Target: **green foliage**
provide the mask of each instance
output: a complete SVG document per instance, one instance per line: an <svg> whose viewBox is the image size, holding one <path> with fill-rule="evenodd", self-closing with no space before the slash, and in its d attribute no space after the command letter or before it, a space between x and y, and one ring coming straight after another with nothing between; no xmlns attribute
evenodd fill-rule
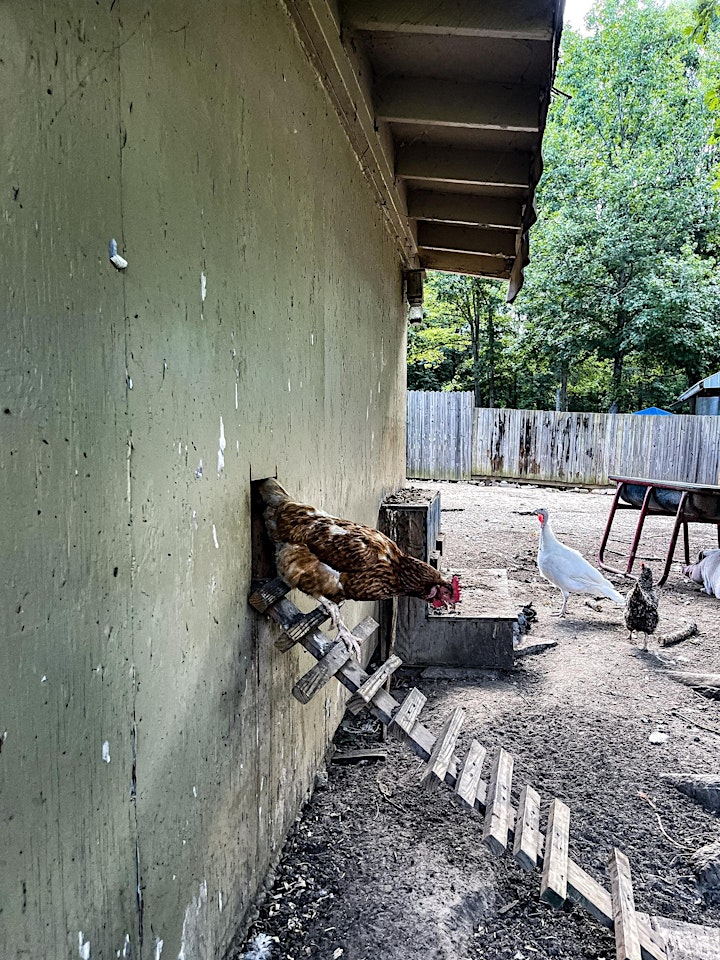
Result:
<svg viewBox="0 0 720 960"><path fill-rule="evenodd" d="M720 292L716 271L719 237L718 195L712 188L716 149L712 144L713 124L705 95L717 80L718 59L694 42L692 11L687 3L662 4L657 0L597 0L589 18L590 35L565 30L556 86L565 93L552 102L543 147L545 170L537 195L539 218L531 233L532 262L526 269L525 285L512 311L502 302L502 291L496 282L439 274L429 279L427 319L412 335L410 385L436 383L441 389L474 389L480 404L578 409L625 411L651 405L666 406L689 384L720 367ZM713 9L703 36L718 43L717 4L704 5Z"/></svg>

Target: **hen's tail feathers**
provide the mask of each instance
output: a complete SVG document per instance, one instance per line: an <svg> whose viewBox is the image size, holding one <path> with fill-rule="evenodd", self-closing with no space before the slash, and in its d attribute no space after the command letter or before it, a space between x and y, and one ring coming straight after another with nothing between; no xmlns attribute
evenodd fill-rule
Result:
<svg viewBox="0 0 720 960"><path fill-rule="evenodd" d="M264 502L269 505L276 505L282 502L290 499L289 495L279 482L272 477L262 481L258 486L258 490Z"/></svg>

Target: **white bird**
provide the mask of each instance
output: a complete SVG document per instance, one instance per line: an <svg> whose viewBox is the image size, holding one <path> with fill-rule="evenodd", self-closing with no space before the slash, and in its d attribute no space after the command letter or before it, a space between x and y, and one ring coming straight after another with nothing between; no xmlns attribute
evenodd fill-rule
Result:
<svg viewBox="0 0 720 960"><path fill-rule="evenodd" d="M571 593L588 594L595 596L602 595L612 600L620 606L625 606L625 599L600 572L587 561L578 551L563 544L557 540L550 526L548 508L539 508L532 513L538 517L541 528L537 559L538 566L542 576L561 590L563 597L562 608L554 615L565 617L568 598Z"/></svg>

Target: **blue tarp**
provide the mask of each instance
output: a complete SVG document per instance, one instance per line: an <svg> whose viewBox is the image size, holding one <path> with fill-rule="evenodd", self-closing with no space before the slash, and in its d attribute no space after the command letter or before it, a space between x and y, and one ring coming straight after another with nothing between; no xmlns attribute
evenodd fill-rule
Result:
<svg viewBox="0 0 720 960"><path fill-rule="evenodd" d="M668 411L655 407L650 407L645 409L633 412L637 415L675 415Z"/></svg>

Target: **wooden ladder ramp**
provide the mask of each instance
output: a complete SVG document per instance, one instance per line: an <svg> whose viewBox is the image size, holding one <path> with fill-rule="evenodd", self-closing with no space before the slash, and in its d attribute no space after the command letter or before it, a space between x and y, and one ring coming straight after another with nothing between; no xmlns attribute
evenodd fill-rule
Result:
<svg viewBox="0 0 720 960"><path fill-rule="evenodd" d="M344 643L332 641L318 629L329 615L320 607L305 615L286 596L290 589L280 578L255 584L248 602L258 611L279 624L284 634L275 643L283 651L299 643L319 661L293 686L293 695L304 704L333 676L353 694L348 704L356 714L365 707L388 728L390 734L406 743L425 763L420 782L428 789L441 782L452 788L462 802L484 815L483 840L495 856L510 853L525 870L541 870L540 897L558 908L568 899L576 902L608 929L614 930L618 960L667 960L663 938L651 927L649 915L635 910L630 865L626 856L615 848L609 858L610 890L606 889L569 856L570 808L557 797L550 801L546 833L540 829L540 796L529 783L521 787L517 808L512 802L513 755L499 746L493 754L488 781L481 776L487 750L475 739L463 761L455 752L455 746L464 718L464 711L456 708L437 737L418 719L427 698L414 687L401 704L384 689L384 683L402 661L393 656L370 676L350 655ZM352 631L360 644L370 637L379 625L368 617Z"/></svg>

